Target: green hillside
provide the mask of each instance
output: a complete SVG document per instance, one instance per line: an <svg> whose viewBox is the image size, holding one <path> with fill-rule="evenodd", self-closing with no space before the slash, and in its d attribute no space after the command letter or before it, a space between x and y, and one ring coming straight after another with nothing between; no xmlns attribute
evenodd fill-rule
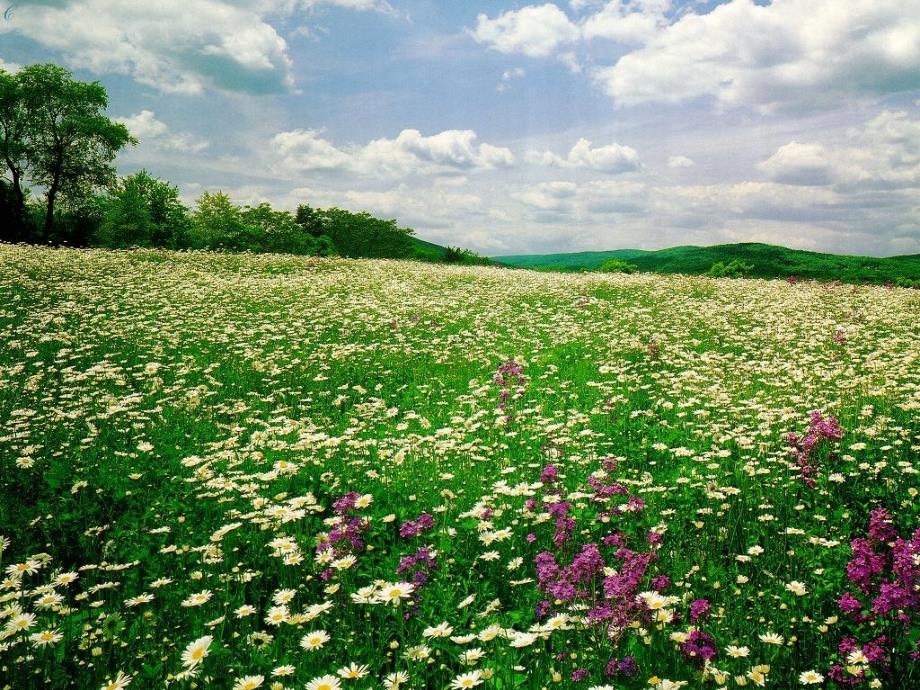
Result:
<svg viewBox="0 0 920 690"><path fill-rule="evenodd" d="M411 238L413 254L413 258L431 261L442 261L447 251L447 247L423 240L413 236Z"/></svg>
<svg viewBox="0 0 920 690"><path fill-rule="evenodd" d="M613 259L621 259L636 265L640 271L668 274L704 274L717 262L727 263L736 259L754 265L749 276L761 278L783 278L794 276L804 279L883 283L887 281L920 281L920 255L912 255L883 258L826 254L757 243L740 243L704 247L694 246L682 246L653 251L627 249L607 251L538 255L496 256L492 258L502 265L540 270L575 271L597 270L604 262Z"/></svg>

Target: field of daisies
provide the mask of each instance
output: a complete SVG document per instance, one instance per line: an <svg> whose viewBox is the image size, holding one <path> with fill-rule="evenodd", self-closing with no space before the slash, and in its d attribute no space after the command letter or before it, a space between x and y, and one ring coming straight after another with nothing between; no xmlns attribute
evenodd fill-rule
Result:
<svg viewBox="0 0 920 690"><path fill-rule="evenodd" d="M297 690L515 688L916 688L920 683L920 293L911 290L802 282L546 273L401 262L187 253L55 250L4 245L0 258L0 688Z"/></svg>

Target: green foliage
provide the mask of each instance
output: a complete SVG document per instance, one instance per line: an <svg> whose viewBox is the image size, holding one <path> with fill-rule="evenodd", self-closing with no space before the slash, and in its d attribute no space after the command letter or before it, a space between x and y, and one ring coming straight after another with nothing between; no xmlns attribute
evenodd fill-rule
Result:
<svg viewBox="0 0 920 690"><path fill-rule="evenodd" d="M242 211L241 217L244 224L255 229L259 244L256 251L326 256L334 253L331 242L328 237L321 235L317 236L305 231L292 214L286 211L274 211L268 203L264 202L255 207L247 206Z"/></svg>
<svg viewBox="0 0 920 690"><path fill-rule="evenodd" d="M896 287L920 289L920 278L916 279L912 279L902 276L895 279L892 284Z"/></svg>
<svg viewBox="0 0 920 690"><path fill-rule="evenodd" d="M16 243L30 240L35 234L31 216L19 197L15 187L11 182L0 179L0 241Z"/></svg>
<svg viewBox="0 0 920 690"><path fill-rule="evenodd" d="M491 263L490 260L476 253L471 250L453 246L448 246L443 256L443 261L446 263L468 265L487 265Z"/></svg>
<svg viewBox="0 0 920 690"><path fill-rule="evenodd" d="M191 244L193 248L251 250L255 248L255 232L243 222L241 208L233 203L227 194L220 192L204 192L197 200L197 207L192 216Z"/></svg>
<svg viewBox="0 0 920 690"><path fill-rule="evenodd" d="M198 248L219 249L237 251L289 253L304 255L328 255L334 253L329 237L315 235L305 230L289 212L273 210L268 203L243 207L235 205L226 194L204 192L198 199L197 208L192 217L191 246Z"/></svg>
<svg viewBox="0 0 920 690"><path fill-rule="evenodd" d="M337 253L343 256L358 258L408 258L412 256L413 248L412 237L414 230L407 228L400 228L394 220L379 219L365 212L355 213L337 208L321 209L313 209L307 206L298 207L296 218L311 235L325 235L329 237Z"/></svg>
<svg viewBox="0 0 920 690"><path fill-rule="evenodd" d="M97 189L115 181L115 169L112 162L120 149L135 141L124 125L113 121L102 113L108 105L108 96L103 86L97 82L88 83L75 80L67 70L52 63L28 66L11 77L5 74L0 81L0 108L4 113L0 118L5 121L2 149L11 157L5 163L15 187L25 178L45 189L45 215L40 239L50 240L55 218L55 205L60 199L72 207L80 206Z"/></svg>
<svg viewBox="0 0 920 690"><path fill-rule="evenodd" d="M708 277L723 278L742 278L749 274L753 269L755 265L746 263L738 259L734 259L727 263L723 262L717 262L711 267L707 273Z"/></svg>
<svg viewBox="0 0 920 690"><path fill-rule="evenodd" d="M920 255L882 258L826 254L756 243L740 243L704 247L682 246L653 251L629 249L600 252L492 257L499 263L508 266L541 270L570 271L595 270L609 259L617 258L636 265L639 271L667 274L704 275L718 262L729 263L736 259L753 267L747 275L752 278L785 278L792 276L802 279L856 283L867 282L881 284L901 278L910 282L920 280Z"/></svg>
<svg viewBox="0 0 920 690"><path fill-rule="evenodd" d="M631 274L638 271L638 267L624 260L615 258L606 261L599 267L599 271L607 273L624 273Z"/></svg>
<svg viewBox="0 0 920 690"><path fill-rule="evenodd" d="M109 197L105 199L103 219L94 239L101 246L120 248L135 246L155 246L175 249L187 246L190 221L188 210L179 199L177 187L152 176L144 169L135 174L124 178L115 185Z"/></svg>

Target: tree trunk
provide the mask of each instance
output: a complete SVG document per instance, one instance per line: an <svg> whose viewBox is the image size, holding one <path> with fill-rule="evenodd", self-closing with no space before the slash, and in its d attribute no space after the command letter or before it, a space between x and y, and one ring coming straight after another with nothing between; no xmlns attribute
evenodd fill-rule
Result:
<svg viewBox="0 0 920 690"><path fill-rule="evenodd" d="M49 188L47 195L47 204L42 241L46 241L50 238L53 227L54 219L54 206L57 193L56 184Z"/></svg>

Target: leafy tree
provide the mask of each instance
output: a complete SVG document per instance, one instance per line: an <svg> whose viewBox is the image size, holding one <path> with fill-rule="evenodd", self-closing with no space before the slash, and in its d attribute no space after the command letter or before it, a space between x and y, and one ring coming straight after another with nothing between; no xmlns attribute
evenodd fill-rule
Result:
<svg viewBox="0 0 920 690"><path fill-rule="evenodd" d="M0 160L4 167L4 177L0 191L0 239L15 241L29 239L28 234L27 195L23 187L27 165L26 154L26 128L28 121L20 83L17 77L0 68Z"/></svg>
<svg viewBox="0 0 920 690"><path fill-rule="evenodd" d="M14 184L4 179L0 179L0 241L15 242L29 241L33 235L31 217L27 207L23 204L23 200L17 192Z"/></svg>
<svg viewBox="0 0 920 690"><path fill-rule="evenodd" d="M295 219L298 224L311 235L317 237L324 236L328 236L327 229L327 220L322 210L313 208L308 205L299 205L296 212Z"/></svg>
<svg viewBox="0 0 920 690"><path fill-rule="evenodd" d="M264 202L255 207L247 206L242 211L242 222L256 229L256 233L260 238L260 251L279 252L307 255L328 255L334 253L332 242L328 236L310 234L288 211L275 211L268 203Z"/></svg>
<svg viewBox="0 0 920 690"><path fill-rule="evenodd" d="M337 252L343 256L354 257L368 257L403 258L411 256L413 251L412 236L415 232L409 228L399 228L396 221L376 218L365 212L355 213L336 208L322 210L325 231L330 237Z"/></svg>
<svg viewBox="0 0 920 690"><path fill-rule="evenodd" d="M253 230L244 222L241 208L233 203L227 194L221 192L213 193L205 192L197 199L197 207L192 216L192 245L199 248L249 250L257 250L256 239L253 235Z"/></svg>
<svg viewBox="0 0 920 690"><path fill-rule="evenodd" d="M739 259L734 259L727 263L719 261L715 263L706 274L710 277L742 278L753 270L754 265L746 263Z"/></svg>
<svg viewBox="0 0 920 690"><path fill-rule="evenodd" d="M452 246L448 246L444 254L443 259L444 263L453 263L467 265L488 265L492 263L490 260L468 249Z"/></svg>
<svg viewBox="0 0 920 690"><path fill-rule="evenodd" d="M123 178L113 189L105 204L104 217L95 238L100 245L112 247L151 246L177 249L187 246L190 221L187 207L179 200L178 188L153 176L144 169L133 175Z"/></svg>
<svg viewBox="0 0 920 690"><path fill-rule="evenodd" d="M599 271L607 273L622 273L631 274L638 271L638 266L621 259L614 258L606 261L599 267Z"/></svg>
<svg viewBox="0 0 920 690"><path fill-rule="evenodd" d="M13 76L0 71L0 145L14 194L21 209L25 209L25 198L22 186L25 178L45 189L45 209L41 239L51 239L57 201L62 199L75 205L90 195L94 189L111 183L116 175L112 162L120 149L135 141L124 125L114 122L102 113L109 103L106 91L98 82L87 83L74 80L67 70L51 63L28 66Z"/></svg>
<svg viewBox="0 0 920 690"><path fill-rule="evenodd" d="M327 235L315 236L306 231L291 213L284 211L276 211L267 203L243 207L235 205L226 194L204 192L198 200L198 206L192 217L192 245L203 248L261 252L279 252L306 255L326 255L334 253L332 241Z"/></svg>

